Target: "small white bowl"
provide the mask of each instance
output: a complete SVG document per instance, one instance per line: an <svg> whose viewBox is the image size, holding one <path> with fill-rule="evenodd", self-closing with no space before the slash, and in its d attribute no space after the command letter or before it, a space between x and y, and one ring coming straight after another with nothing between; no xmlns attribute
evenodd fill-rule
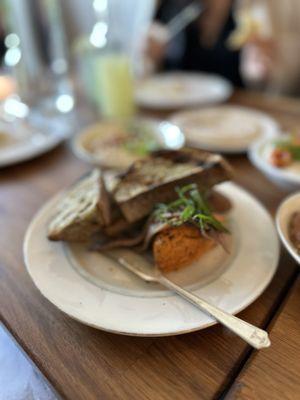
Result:
<svg viewBox="0 0 300 400"><path fill-rule="evenodd" d="M251 145L248 154L249 158L253 165L257 168L271 181L279 187L287 191L294 191L300 189L300 174L283 169L272 166L266 159L263 155L263 148L269 143L274 140L274 136L273 138L263 138L256 141ZM279 138L282 135L278 135Z"/></svg>
<svg viewBox="0 0 300 400"><path fill-rule="evenodd" d="M292 216L296 211L300 211L300 192L295 193L289 196L282 202L277 211L276 216L276 226L281 240L284 245L289 252L296 261L300 264L300 256L297 252L289 237L288 227L290 220Z"/></svg>

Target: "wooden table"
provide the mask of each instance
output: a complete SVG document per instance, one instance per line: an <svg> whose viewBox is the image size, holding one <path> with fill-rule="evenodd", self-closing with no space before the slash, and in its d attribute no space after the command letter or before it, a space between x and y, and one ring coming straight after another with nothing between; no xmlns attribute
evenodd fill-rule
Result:
<svg viewBox="0 0 300 400"><path fill-rule="evenodd" d="M194 399L300 399L300 284L297 267L288 255L283 251L276 276L263 295L239 315L244 319L268 330L272 341L272 347L260 352L254 351L241 340L219 325L194 333L176 337L154 338L143 338L119 336L99 331L76 322L64 315L40 295L27 274L23 263L22 250L23 238L28 225L38 208L54 194L71 182L89 168L74 157L65 144L45 156L32 161L0 171L0 214L1 218L0 253L0 310L1 320L61 396L69 400L120 399L153 399L157 400ZM234 156L229 159L236 170L236 181L254 194L273 213L285 195L253 168L245 156ZM295 100L264 97L254 93L236 92L231 101L265 110L276 117L285 128L300 125L300 102Z"/></svg>

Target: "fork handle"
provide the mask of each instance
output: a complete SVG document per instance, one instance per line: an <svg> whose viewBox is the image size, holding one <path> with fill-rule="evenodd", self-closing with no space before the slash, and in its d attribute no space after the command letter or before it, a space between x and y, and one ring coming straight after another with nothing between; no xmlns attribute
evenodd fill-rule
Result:
<svg viewBox="0 0 300 400"><path fill-rule="evenodd" d="M258 349L269 347L271 343L267 332L248 323L230 314L207 302L201 298L187 290L177 285L162 275L158 279L161 284L169 289L170 289L197 307L214 318L219 322L244 340L249 344L255 348Z"/></svg>

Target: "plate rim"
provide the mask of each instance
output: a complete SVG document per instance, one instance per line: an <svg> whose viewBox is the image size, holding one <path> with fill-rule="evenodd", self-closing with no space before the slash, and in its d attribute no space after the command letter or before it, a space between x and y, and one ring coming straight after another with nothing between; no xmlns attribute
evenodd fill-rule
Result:
<svg viewBox="0 0 300 400"><path fill-rule="evenodd" d="M50 151L56 147L66 139L65 137L58 135L48 135L45 137L49 138L42 144L44 145L34 146L35 145L28 147L27 145L20 148L24 147L25 151L21 152L16 155L13 155L4 160L0 158L0 168L3 168L18 164L35 158L44 154Z"/></svg>

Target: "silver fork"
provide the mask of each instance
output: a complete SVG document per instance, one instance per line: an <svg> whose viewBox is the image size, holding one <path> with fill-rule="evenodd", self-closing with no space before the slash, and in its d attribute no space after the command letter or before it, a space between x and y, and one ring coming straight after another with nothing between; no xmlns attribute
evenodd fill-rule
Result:
<svg viewBox="0 0 300 400"><path fill-rule="evenodd" d="M143 257L127 249L117 249L103 253L146 282L154 282L159 283L182 297L214 318L219 322L255 348L258 349L269 347L271 343L267 332L244 321L230 314L211 304L189 291L179 286L170 280L160 272L158 268L153 268L153 265Z"/></svg>

